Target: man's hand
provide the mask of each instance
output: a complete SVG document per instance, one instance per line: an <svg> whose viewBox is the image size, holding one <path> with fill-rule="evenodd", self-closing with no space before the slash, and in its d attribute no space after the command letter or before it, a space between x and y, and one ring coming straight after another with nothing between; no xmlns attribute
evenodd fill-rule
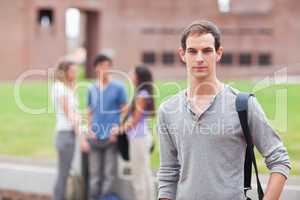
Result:
<svg viewBox="0 0 300 200"><path fill-rule="evenodd" d="M82 151L87 153L88 152L90 151L90 145L87 140L87 139L83 137L81 140L81 142L80 146Z"/></svg>
<svg viewBox="0 0 300 200"><path fill-rule="evenodd" d="M271 175L269 178L269 179L266 191L263 200L279 200L281 194L286 180L286 177L279 173L273 172L275 173L271 173Z"/></svg>
<svg viewBox="0 0 300 200"><path fill-rule="evenodd" d="M118 126L113 126L111 129L111 136L116 136L120 134L120 127Z"/></svg>
<svg viewBox="0 0 300 200"><path fill-rule="evenodd" d="M109 142L112 143L112 144L117 142L117 135L114 135L112 133L109 139Z"/></svg>
<svg viewBox="0 0 300 200"><path fill-rule="evenodd" d="M88 139L96 139L96 134L91 130L89 131L88 132L86 136Z"/></svg>

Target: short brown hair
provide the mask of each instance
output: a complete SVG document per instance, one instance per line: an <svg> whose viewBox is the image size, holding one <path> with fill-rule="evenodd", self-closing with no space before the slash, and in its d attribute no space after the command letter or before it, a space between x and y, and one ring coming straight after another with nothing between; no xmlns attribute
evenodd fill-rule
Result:
<svg viewBox="0 0 300 200"><path fill-rule="evenodd" d="M202 35L201 34L211 33L213 36L215 40L215 50L218 50L220 46L221 33L218 27L213 23L209 21L203 20L198 20L200 21L196 21L192 22L188 27L187 26L184 30L181 37L181 46L185 51L186 47L186 41L189 35L196 34Z"/></svg>
<svg viewBox="0 0 300 200"><path fill-rule="evenodd" d="M93 66L96 67L97 67L97 65L103 62L110 62L108 63L112 64L112 59L109 57L103 54L98 54L94 60Z"/></svg>

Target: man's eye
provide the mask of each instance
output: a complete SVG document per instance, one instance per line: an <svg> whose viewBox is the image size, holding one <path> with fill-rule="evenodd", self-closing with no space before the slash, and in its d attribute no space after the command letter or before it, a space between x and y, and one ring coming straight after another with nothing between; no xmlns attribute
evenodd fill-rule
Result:
<svg viewBox="0 0 300 200"><path fill-rule="evenodd" d="M190 49L189 48L188 53L192 54L196 54L197 52L197 51L193 49Z"/></svg>
<svg viewBox="0 0 300 200"><path fill-rule="evenodd" d="M212 49L205 49L204 48L203 53L208 53L212 52Z"/></svg>

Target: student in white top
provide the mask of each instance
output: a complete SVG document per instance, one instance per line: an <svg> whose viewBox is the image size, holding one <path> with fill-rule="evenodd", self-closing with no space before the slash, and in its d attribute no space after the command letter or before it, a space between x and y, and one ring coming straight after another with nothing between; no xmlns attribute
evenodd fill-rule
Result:
<svg viewBox="0 0 300 200"><path fill-rule="evenodd" d="M58 169L57 178L54 189L53 200L65 200L65 191L67 179L70 171L71 165L73 158L75 146L75 137L80 134L79 132L80 116L78 110L78 101L76 96L74 92L75 81L76 77L76 66L74 63L67 61L63 61L59 63L59 64L55 72L55 82L52 88L52 98L54 105L56 113L56 133L55 144L58 154Z"/></svg>

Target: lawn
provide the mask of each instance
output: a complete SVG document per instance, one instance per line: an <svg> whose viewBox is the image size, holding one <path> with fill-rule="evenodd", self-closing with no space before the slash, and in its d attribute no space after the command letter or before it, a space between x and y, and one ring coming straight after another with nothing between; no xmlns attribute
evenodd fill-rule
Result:
<svg viewBox="0 0 300 200"><path fill-rule="evenodd" d="M40 81L22 83L19 94L22 103L28 108L39 109L44 108L41 114L34 114L26 112L19 106L17 106L17 99L14 93L15 89L13 83L0 83L0 92L1 96L0 101L0 154L27 157L31 157L39 159L55 159L55 152L53 145L55 117L48 93L48 83ZM253 89L258 84L248 81L226 81L231 85L243 91L250 91L255 93L259 101L262 105L273 126L278 129L283 140L288 149L292 161L293 167L292 174L296 175L300 175L300 127L299 118L300 108L297 104L297 100L300 99L300 85L287 85L285 84L272 86L261 89L255 92ZM185 82L181 81L176 82L180 88L172 84L161 81L156 81L157 91L156 105L158 106L162 100L176 93L181 88L182 90L185 86ZM80 107L83 113L86 103L85 99L86 87L81 87L78 91L80 99ZM159 164L158 148L155 151L152 155L152 164L155 169ZM278 110L287 108L287 118L280 115L277 121L272 119L278 116ZM261 172L267 172L260 158L259 164ZM283 95L287 94L286 98L275 100L277 95ZM155 119L149 122L151 127L155 125ZM283 101L287 99L287 104ZM278 107L276 110L276 104ZM286 123L287 129L285 127Z"/></svg>

